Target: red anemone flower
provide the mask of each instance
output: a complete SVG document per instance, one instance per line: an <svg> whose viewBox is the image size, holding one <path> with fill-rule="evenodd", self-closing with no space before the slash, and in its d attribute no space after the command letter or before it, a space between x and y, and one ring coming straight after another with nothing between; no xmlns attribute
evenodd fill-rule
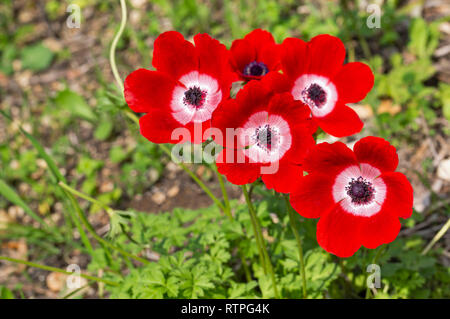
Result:
<svg viewBox="0 0 450 319"><path fill-rule="evenodd" d="M401 226L399 218L408 218L412 215L413 190L408 180L402 173L394 172L398 164L398 158L395 148L382 138L374 137L366 137L357 142L352 152L344 143L338 142L332 144L322 143L315 146L306 157L304 167L309 174L298 180L296 188L292 191L290 201L294 209L301 215L308 218L320 218L317 227L317 238L319 245L327 251L341 257L350 257L362 246L373 249L380 245L392 242L397 236Z"/></svg>
<svg viewBox="0 0 450 319"><path fill-rule="evenodd" d="M280 67L279 56L279 45L275 43L273 36L268 31L257 29L249 33L244 38L233 41L230 51L230 60L232 67L241 80L245 81L249 81L253 79L260 79L270 71L279 71Z"/></svg>
<svg viewBox="0 0 450 319"><path fill-rule="evenodd" d="M287 92L279 94L269 85L271 82L270 78L281 76L277 73L272 73L259 81L252 81L239 91L235 99L230 99L221 103L213 115L212 124L224 138L216 138L216 142L225 147L219 155L217 161L217 166L220 173L226 176L227 180L234 184L241 185L253 182L260 177L268 188L285 193L289 192L294 185L292 176L302 174L303 170L301 164L306 153L315 143L312 135L316 128L309 117L309 109L296 100Z"/></svg>
<svg viewBox="0 0 450 319"><path fill-rule="evenodd" d="M222 100L228 98L234 75L228 63L228 52L225 46L206 34L197 34L194 38L195 46L176 31L170 31L162 34L155 40L152 64L157 70L139 69L131 73L125 80L125 98L128 105L133 111L147 114L140 118L140 126L141 134L153 143L177 143L184 139L180 134L172 134L176 128L186 128L191 136L189 140L195 143L200 143L204 141L203 132L210 127L211 114L217 107ZM200 133L197 127L201 128Z"/></svg>
<svg viewBox="0 0 450 319"><path fill-rule="evenodd" d="M318 124L326 133L338 137L348 136L359 132L364 125L354 110L349 107L346 103L356 103L363 99L373 86L374 82L373 74L368 66L359 62L353 62L343 65L345 57L345 47L339 38L328 35L319 35L307 42L294 38L286 38L281 46L281 67L283 72L289 80L287 89L293 95L294 99L299 100L309 106L312 116Z"/></svg>

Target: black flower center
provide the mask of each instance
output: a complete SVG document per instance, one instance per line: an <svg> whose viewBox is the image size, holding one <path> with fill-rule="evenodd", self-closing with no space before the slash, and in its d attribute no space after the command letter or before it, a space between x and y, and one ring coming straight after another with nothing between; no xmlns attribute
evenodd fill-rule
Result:
<svg viewBox="0 0 450 319"><path fill-rule="evenodd" d="M196 108L198 108L202 107L205 99L206 93L206 92L201 90L198 86L194 86L185 91L184 94L184 98L183 100L185 104L187 103Z"/></svg>
<svg viewBox="0 0 450 319"><path fill-rule="evenodd" d="M268 73L268 69L266 65L262 62L261 62L254 61L246 65L243 71L243 74L247 76L262 76Z"/></svg>
<svg viewBox="0 0 450 319"><path fill-rule="evenodd" d="M271 126L267 124L265 125L257 128L255 132L255 138L257 142L257 145L267 151L271 151L273 146L276 139L277 133L270 127Z"/></svg>
<svg viewBox="0 0 450 319"><path fill-rule="evenodd" d="M352 178L348 185L345 189L346 189L347 193L351 198L352 203L360 205L367 204L371 202L374 198L375 190L371 183L367 181L361 176L356 179Z"/></svg>
<svg viewBox="0 0 450 319"><path fill-rule="evenodd" d="M319 85L315 83L312 83L312 84L302 91L302 97L304 102L311 106L319 107L319 108L323 106L326 102L326 93L324 89Z"/></svg>

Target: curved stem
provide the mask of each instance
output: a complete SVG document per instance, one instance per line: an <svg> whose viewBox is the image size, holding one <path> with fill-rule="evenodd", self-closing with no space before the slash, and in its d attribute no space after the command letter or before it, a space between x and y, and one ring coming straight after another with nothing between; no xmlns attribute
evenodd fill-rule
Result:
<svg viewBox="0 0 450 319"><path fill-rule="evenodd" d="M115 53L118 42L125 28L127 20L127 14L126 1L124 0L120 0L121 8L121 23L119 29L114 38L111 45L109 58L112 71L119 88L120 87L122 94L124 90L124 86L120 77L117 67L115 59Z"/></svg>
<svg viewBox="0 0 450 319"><path fill-rule="evenodd" d="M18 263L26 265L32 267L42 269L48 271L62 273L68 275L74 275L74 273L73 272L69 272L59 268L43 265L32 262L31 262L24 260L12 258L4 256L0 256L0 260L1 260ZM114 286L118 286L120 285L116 282L101 278L93 276L82 274L78 275L86 279L98 282L101 282L110 285Z"/></svg>
<svg viewBox="0 0 450 319"><path fill-rule="evenodd" d="M275 298L279 298L275 275L270 259L267 252L267 248L262 233L261 226L258 220L255 209L252 203L246 187L246 185L242 185L243 192L249 209L251 219L255 234L255 236L259 242L261 256L262 254L263 265L265 265L266 271L268 271L271 277Z"/></svg>
<svg viewBox="0 0 450 319"><path fill-rule="evenodd" d="M113 244L99 236L94 229L81 209L80 210L78 206L77 212L82 223L88 231L96 240L102 244L111 248L119 252L123 255L130 258L140 262L144 264L149 264L150 262L143 258L134 255ZM59 182L59 185L65 190L72 194L76 195L80 192L74 193L74 189L69 186L63 182Z"/></svg>
<svg viewBox="0 0 450 319"><path fill-rule="evenodd" d="M300 262L300 273L302 281L303 297L303 298L307 298L306 276L304 258L303 254L302 241L297 229L296 225L294 212L288 198L288 195L284 196L288 212L290 223L291 228L293 232L297 242L299 258Z"/></svg>

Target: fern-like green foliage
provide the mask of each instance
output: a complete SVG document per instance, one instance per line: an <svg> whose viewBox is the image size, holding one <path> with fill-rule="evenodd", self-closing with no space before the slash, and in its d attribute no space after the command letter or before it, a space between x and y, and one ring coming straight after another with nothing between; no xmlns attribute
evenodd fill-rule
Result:
<svg viewBox="0 0 450 319"><path fill-rule="evenodd" d="M197 210L176 209L172 212L157 214L133 213L119 220L121 224L114 225L122 230L110 234L117 245L142 256L153 256L154 262L146 266L132 264L128 261L117 258L108 258L104 250L97 250L89 266L90 271L95 272L102 269L108 278L122 283L117 287L106 286L106 290L113 298L274 298L271 278L265 274L260 264L246 205L233 202L234 220L228 220L215 206ZM449 272L436 262L436 258L419 256L424 243L414 237L409 239L399 239L387 247L377 262L381 269L382 287L377 290L377 297L392 298L431 297L449 297L448 285L440 285L440 281L449 281ZM376 251L361 250L352 257L340 260L317 247L315 236L315 221L302 219L298 216L301 223L301 235L304 242L308 298L332 298L365 297L366 290L367 266L372 263ZM271 197L271 201L262 199L256 206L258 215L264 228L269 253L276 275L278 286L284 298L298 298L302 297L300 267L296 242L290 230L284 204L280 199ZM247 266L250 279L246 276L243 261ZM124 275L121 269L132 269ZM436 286L438 290L429 289Z"/></svg>

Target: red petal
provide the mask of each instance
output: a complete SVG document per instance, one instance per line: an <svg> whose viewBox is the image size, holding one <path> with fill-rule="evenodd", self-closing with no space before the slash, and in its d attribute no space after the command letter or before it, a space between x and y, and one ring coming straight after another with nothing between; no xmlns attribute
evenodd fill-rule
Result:
<svg viewBox="0 0 450 319"><path fill-rule="evenodd" d="M325 34L319 35L310 40L307 45L307 66L306 73L309 73L327 76L331 79L341 69L345 59L345 49L344 45L340 39L336 37Z"/></svg>
<svg viewBox="0 0 450 319"><path fill-rule="evenodd" d="M256 53L255 49L249 42L245 40L240 39L233 41L230 51L231 58L231 62L235 70L238 74L242 74L243 69L244 71L245 66L252 62L256 60Z"/></svg>
<svg viewBox="0 0 450 319"><path fill-rule="evenodd" d="M364 99L368 92L372 89L374 82L374 77L370 68L365 64L358 62L354 62L344 65L342 68L333 80L333 81L337 88L339 100L343 103L355 103Z"/></svg>
<svg viewBox="0 0 450 319"><path fill-rule="evenodd" d="M290 78L295 80L298 76L304 73L306 65L306 57L307 47L306 42L300 39L294 38L286 38L281 45L280 54L282 72Z"/></svg>
<svg viewBox="0 0 450 319"><path fill-rule="evenodd" d="M293 208L302 216L308 218L318 218L333 207L335 203L332 197L332 186L333 178L328 175L322 174L311 174L305 176L302 178L296 178L296 185L290 196L290 201Z"/></svg>
<svg viewBox="0 0 450 319"><path fill-rule="evenodd" d="M364 217L357 216L347 213L342 209L340 204L336 204L333 209L330 210L322 215L317 225L317 240L320 246L328 252L329 252L343 258L352 256L361 246L361 230Z"/></svg>
<svg viewBox="0 0 450 319"><path fill-rule="evenodd" d="M152 65L159 71L167 73L175 79L177 80L182 76L193 70L198 70L198 57L193 44L186 40L184 38L179 32L173 31L163 32L156 40L155 39Z"/></svg>
<svg viewBox="0 0 450 319"><path fill-rule="evenodd" d="M228 181L233 184L238 185L242 185L252 183L260 176L260 164L254 163L249 163L249 159L243 155L242 150L224 149L218 156L216 163L219 173L225 175ZM242 159L245 158L245 163L238 163L239 159Z"/></svg>
<svg viewBox="0 0 450 319"><path fill-rule="evenodd" d="M395 148L387 141L382 138L370 136L368 136L356 142L353 149L355 154L357 158L360 163L367 163L377 168L382 172L389 172L395 171L398 165L398 156Z"/></svg>
<svg viewBox="0 0 450 319"><path fill-rule="evenodd" d="M236 148L238 144L237 143L236 137L227 139L227 128L231 134L231 129L235 129L242 126L247 119L246 117L243 117L240 111L240 106L235 99L229 99L221 102L214 112L211 119L212 125L217 131L214 135L214 139L216 143L225 147Z"/></svg>
<svg viewBox="0 0 450 319"><path fill-rule="evenodd" d="M172 140L172 134L174 130L178 128L182 129L184 127L174 119L171 114L163 110L154 109L139 119L139 121L141 134L150 141L154 143L170 143L175 144L183 140L181 137L175 136ZM185 129L185 133L189 132Z"/></svg>
<svg viewBox="0 0 450 319"><path fill-rule="evenodd" d="M292 83L286 75L276 72L270 72L264 76L260 81L262 84L266 86L268 90L272 91L274 93L279 93L290 92L292 85Z"/></svg>
<svg viewBox="0 0 450 319"><path fill-rule="evenodd" d="M194 43L195 41L197 55L199 59L199 72L207 74L218 80L222 88L224 96L223 98L227 98L230 91L233 74L229 62L228 52L225 46L217 40L212 38L207 34L197 34L194 38Z"/></svg>
<svg viewBox="0 0 450 319"><path fill-rule="evenodd" d="M359 165L354 154L343 142L337 142L330 144L325 142L316 145L307 156L304 165L304 170L310 174L315 173L329 174L329 176L333 176L348 167L352 165Z"/></svg>
<svg viewBox="0 0 450 319"><path fill-rule="evenodd" d="M263 62L267 67L269 71L276 71L280 70L281 66L280 61L280 49L278 45L274 44L269 44L264 47L257 52L257 61Z"/></svg>
<svg viewBox="0 0 450 319"><path fill-rule="evenodd" d="M259 111L263 111L267 109L272 92L264 85L257 81L251 81L242 89L238 93L235 100L228 100L221 103L214 112L212 116L212 126L218 129L222 132L224 139L227 137L227 129L235 129L242 128L251 115ZM226 144L218 142L220 145L237 148L238 146L236 138L232 140L226 140Z"/></svg>
<svg viewBox="0 0 450 319"><path fill-rule="evenodd" d="M174 80L165 74L157 71L152 71L144 69L138 69L127 76L124 85L124 94L126 102L133 111L138 112L148 112L153 108L164 109L169 110L172 97L172 93L176 83Z"/></svg>
<svg viewBox="0 0 450 319"><path fill-rule="evenodd" d="M308 153L315 145L315 141L312 135L312 132L308 122L304 124L301 124L291 127L291 131L292 141L291 147L286 153L283 158L287 159L294 163L299 164L304 164L305 158Z"/></svg>
<svg viewBox="0 0 450 319"><path fill-rule="evenodd" d="M258 111L267 110L268 105L271 97L273 93L267 86L262 83L258 81L253 81L247 84L237 93L236 100L239 104L241 108L241 112L249 115L253 114Z"/></svg>
<svg viewBox="0 0 450 319"><path fill-rule="evenodd" d="M269 114L274 114L279 115L288 122L291 127L300 124L308 119L311 112L309 108L306 105L299 101L294 100L292 94L288 93L275 94L271 99L268 106L268 110Z"/></svg>
<svg viewBox="0 0 450 319"><path fill-rule="evenodd" d="M389 243L395 240L400 230L401 226L400 222L397 216L386 210L387 209L382 208L382 210L375 215L365 219L362 226L361 237L362 245L370 249L374 249L380 245Z"/></svg>
<svg viewBox="0 0 450 319"><path fill-rule="evenodd" d="M271 33L265 30L259 29L255 29L244 37L244 40L248 41L256 50L257 51L259 51L266 46L270 44L275 44L275 41Z"/></svg>
<svg viewBox="0 0 450 319"><path fill-rule="evenodd" d="M382 206L382 210L388 210L391 214L401 218L407 218L411 217L412 213L413 201L413 189L410 183L404 174L397 172L387 172L382 174L379 178L383 180L387 187L386 194L386 198Z"/></svg>
<svg viewBox="0 0 450 319"><path fill-rule="evenodd" d="M346 105L341 104L337 104L334 108L330 113L323 117L314 117L320 127L327 133L336 137L340 137L349 136L360 132L363 127L363 123L355 111Z"/></svg>
<svg viewBox="0 0 450 319"><path fill-rule="evenodd" d="M190 131L190 142L194 144L200 144L206 141L210 136L209 132L210 131L206 132L211 126L211 122L210 120L206 120L206 121L199 123L190 122L186 124L185 128Z"/></svg>
<svg viewBox="0 0 450 319"><path fill-rule="evenodd" d="M262 175L262 179L268 189L273 189L277 192L282 193L289 193L295 188L297 179L302 178L303 174L303 169L301 165L297 165L290 162L291 161L283 160L278 162L274 163L270 167L262 167L261 170ZM268 174L264 174L264 169L269 170L274 170L274 173Z"/></svg>

